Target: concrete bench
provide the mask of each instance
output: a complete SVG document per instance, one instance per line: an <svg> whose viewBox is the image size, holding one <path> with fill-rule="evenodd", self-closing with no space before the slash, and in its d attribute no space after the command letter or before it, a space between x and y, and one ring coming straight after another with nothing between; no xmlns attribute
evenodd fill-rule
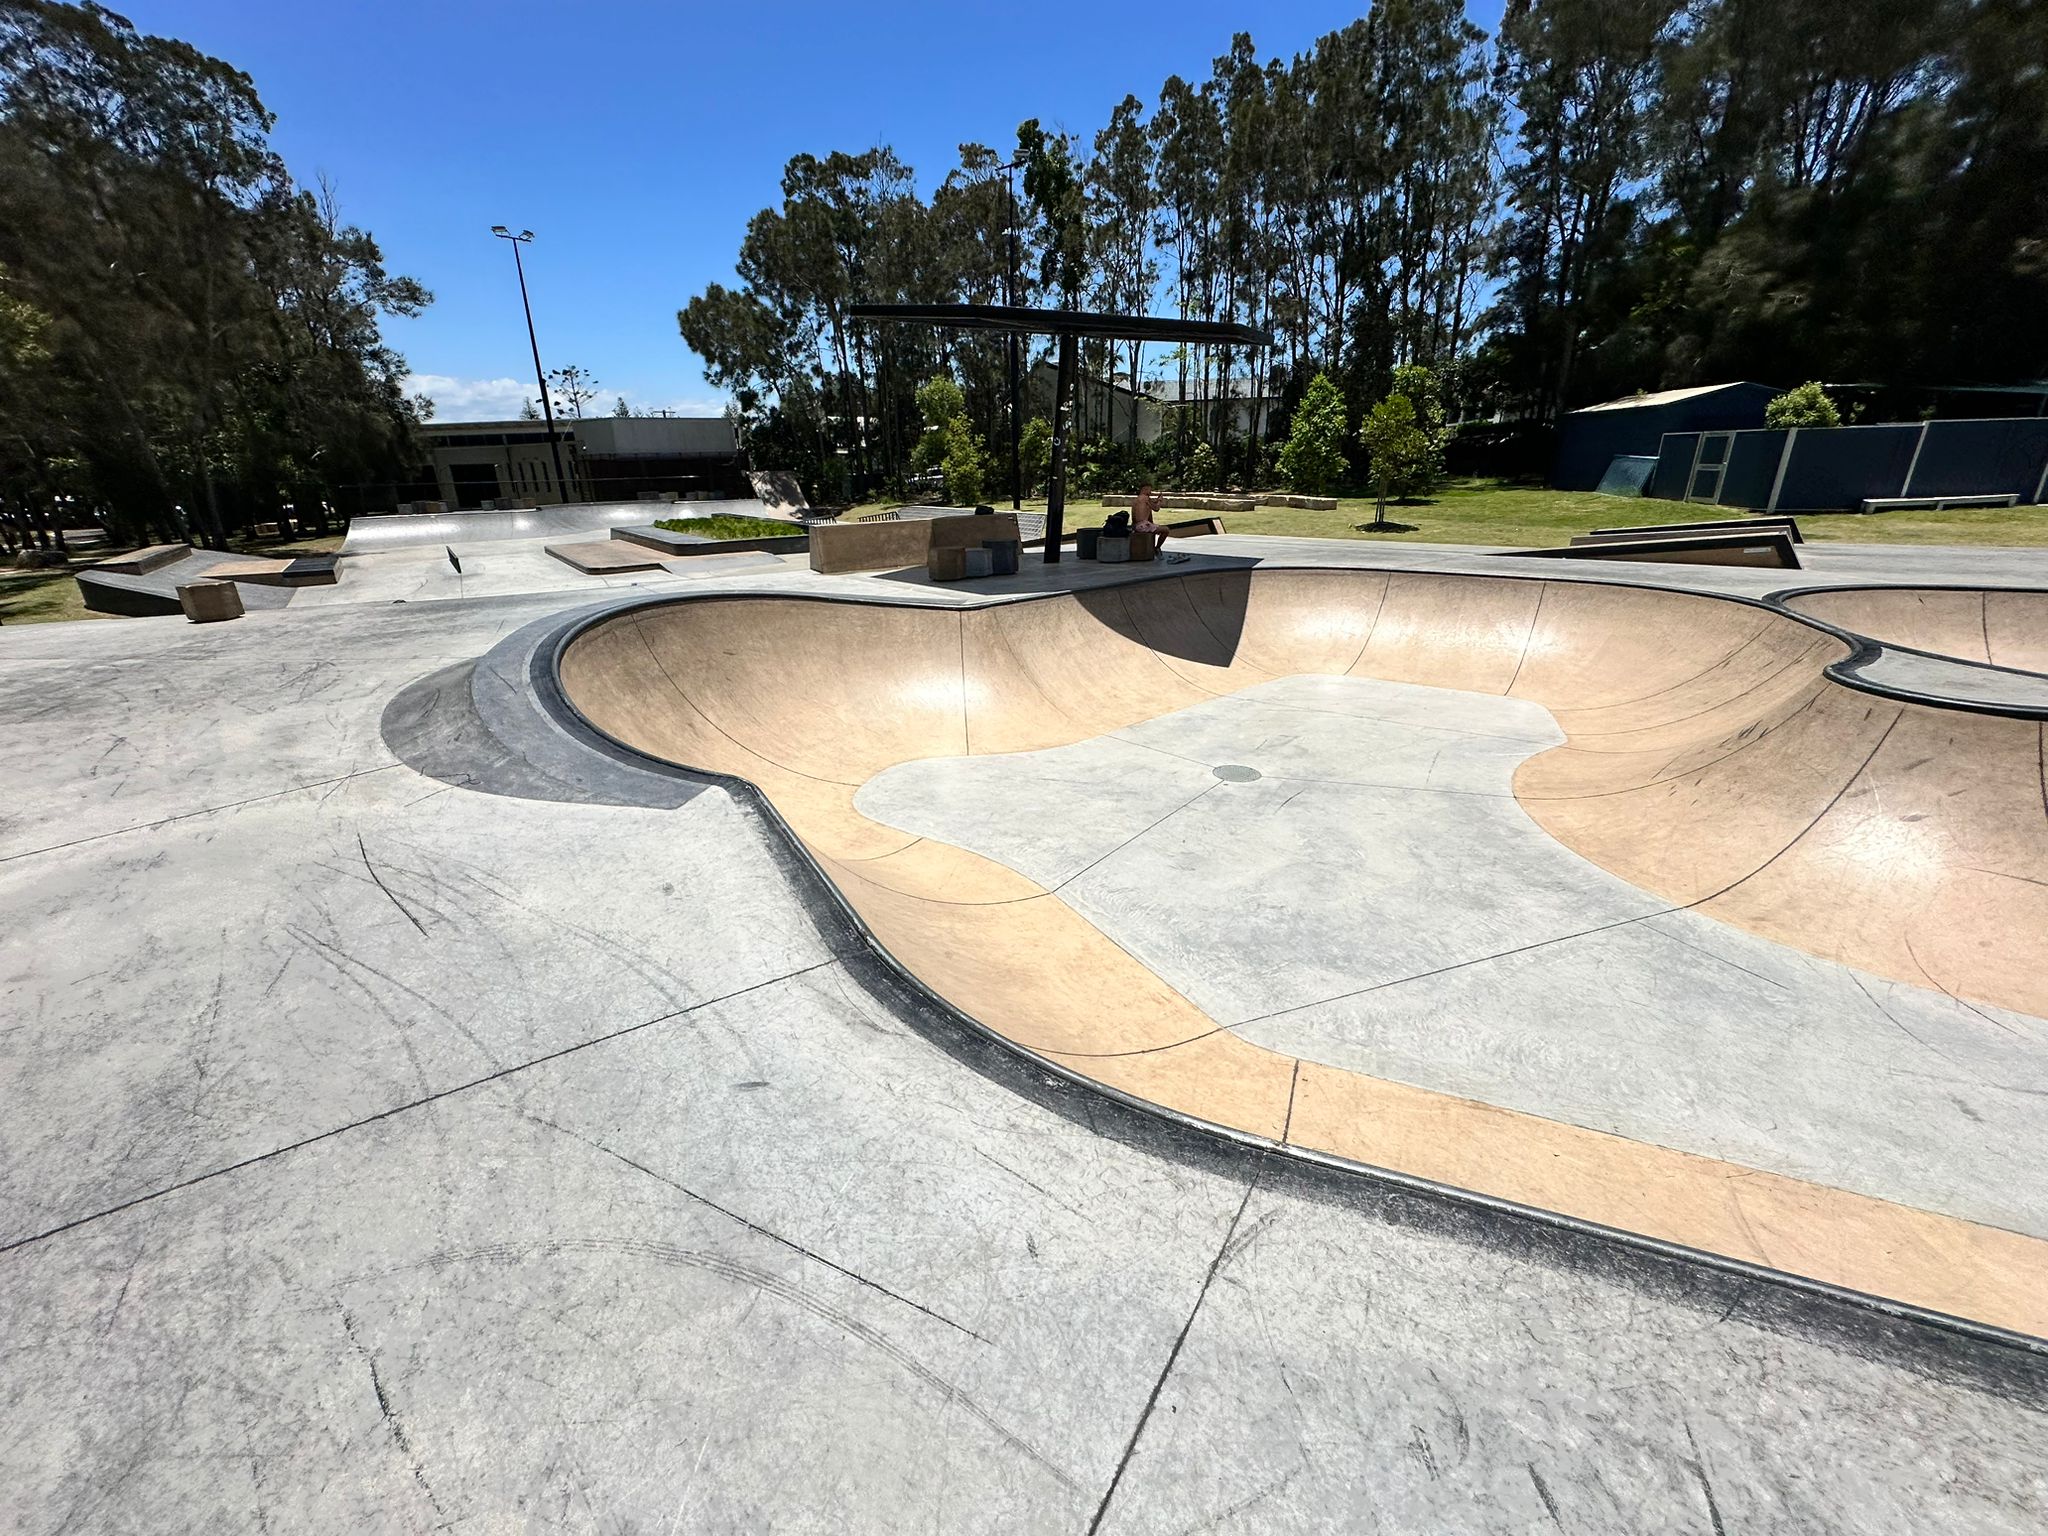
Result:
<svg viewBox="0 0 2048 1536"><path fill-rule="evenodd" d="M1337 510L1339 498L1288 493L1262 493L1257 499L1260 506L1326 511Z"/></svg>
<svg viewBox="0 0 2048 1536"><path fill-rule="evenodd" d="M1792 517L1764 516L1765 517L1642 525L1629 528L1607 528L1590 530L1584 540L1636 539L1707 533L1740 533L1783 530L1794 544L1804 542L1796 521ZM1582 542L1581 538L1573 538L1573 544Z"/></svg>
<svg viewBox="0 0 2048 1536"><path fill-rule="evenodd" d="M1901 510L1939 510L1975 507L2010 507L2018 502L2017 494L1926 496L1878 498L1867 498L1862 501L1860 509L1865 514Z"/></svg>
<svg viewBox="0 0 2048 1536"><path fill-rule="evenodd" d="M1789 536L1782 530L1767 530L1760 533L1713 533L1637 539L1599 539L1558 547L1497 552L1528 557L1611 560L1664 563L1754 566L1790 569L1801 569L1797 552Z"/></svg>

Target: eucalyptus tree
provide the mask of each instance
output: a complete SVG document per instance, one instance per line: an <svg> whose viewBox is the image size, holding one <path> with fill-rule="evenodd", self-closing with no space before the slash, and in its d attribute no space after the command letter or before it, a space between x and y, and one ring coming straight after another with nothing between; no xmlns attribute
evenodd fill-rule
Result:
<svg viewBox="0 0 2048 1536"><path fill-rule="evenodd" d="M1153 228L1157 199L1154 171L1154 144L1146 130L1143 102L1129 94L1112 111L1107 126L1097 134L1084 180L1091 258L1097 274L1100 307L1114 312L1145 313L1159 277L1159 267L1153 253ZM1142 386L1143 342L1129 341L1128 377L1134 397ZM1128 443L1134 450L1138 441L1139 413L1134 402L1128 419Z"/></svg>
<svg viewBox="0 0 2048 1536"><path fill-rule="evenodd" d="M1501 83L1520 115L1518 154L1505 171L1510 217L1495 269L1503 288L1496 321L1513 339L1511 370L1539 420L1553 419L1571 397L1591 300L1625 263L1637 222L1639 193L1650 166L1648 144L1659 43L1678 13L1679 0L1510 0L1502 21Z"/></svg>

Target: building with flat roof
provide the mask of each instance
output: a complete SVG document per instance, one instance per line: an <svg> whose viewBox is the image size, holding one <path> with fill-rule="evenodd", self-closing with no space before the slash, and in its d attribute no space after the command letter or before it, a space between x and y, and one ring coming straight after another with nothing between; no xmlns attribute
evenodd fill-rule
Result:
<svg viewBox="0 0 2048 1536"><path fill-rule="evenodd" d="M420 429L420 439L431 455L431 467L423 466L419 480L436 485L439 499L454 508L475 508L497 500L531 499L541 502L632 500L643 490L743 495L733 424L724 417L603 417L556 421L562 476L559 480L545 422L533 420L428 423Z"/></svg>

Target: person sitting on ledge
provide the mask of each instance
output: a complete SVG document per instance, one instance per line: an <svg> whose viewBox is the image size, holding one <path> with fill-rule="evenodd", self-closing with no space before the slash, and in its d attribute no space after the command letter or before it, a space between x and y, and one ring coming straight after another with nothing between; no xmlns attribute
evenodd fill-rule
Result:
<svg viewBox="0 0 2048 1536"><path fill-rule="evenodd" d="M1132 533L1148 533L1152 536L1155 553L1162 553L1168 534L1168 528L1156 520L1155 514L1160 508L1160 499L1151 482L1142 483L1133 501L1132 512Z"/></svg>

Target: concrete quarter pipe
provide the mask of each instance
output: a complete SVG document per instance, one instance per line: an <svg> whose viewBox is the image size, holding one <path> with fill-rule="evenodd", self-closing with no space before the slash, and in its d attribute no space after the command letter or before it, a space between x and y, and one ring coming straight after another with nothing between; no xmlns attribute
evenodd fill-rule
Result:
<svg viewBox="0 0 2048 1536"><path fill-rule="evenodd" d="M1885 1140L1889 1115L1938 1154L1991 1113L2036 1152L2048 1052L2048 769L2041 721L1875 698L1828 674L1852 647L1791 616L1733 600L1621 585L1433 574L1265 569L1145 580L1101 590L959 609L760 596L660 600L598 615L561 648L561 692L588 723L635 752L756 785L887 952L954 1008L1057 1070L1258 1142L1329 1156L2016 1332L2048 1336L2048 1226L2035 1211L1985 1201L1968 1168L1862 1176L1858 1152ZM1489 793L1483 774L1459 778L1462 742L1492 739L1486 700L1522 711L1491 814L1542 829L1544 858L1587 861L1613 887L1574 921L1569 870L1540 919L1463 872L1407 923L1456 932L1466 951L1421 949L1362 991L1454 971L1493 979L1462 1004L1492 1014L1525 1006L1514 968L1531 952L1682 914L1681 946L1730 929L1836 990L1804 993L1764 954L1714 960L1767 988L1676 1056L1631 1060L1644 1088L1691 1101L1689 1125L1710 1125L1716 1103L1750 1103L1757 1076L1790 1071L1857 1086L1857 1106L1812 1117L1842 1142L1832 1159L1778 1146L1775 1120L1730 1138L1621 1132L1559 1085L1541 1107L1457 1089L1425 1069L1382 1074L1273 1044L1196 1003L1202 980L1155 958L1175 951L1117 927L1115 902L1096 911L1026 849L995 857L871 812L889 771L1092 748L1208 762L1192 743L1218 700L1362 719L1404 710L1429 749L1394 777L1419 798L1355 828L1358 885L1392 877L1473 823L1458 796ZM1158 799L1154 775L1097 767L1071 820ZM1195 888L1217 874L1214 851L1189 838L1148 879ZM1657 962L1611 966L1600 982L1655 1013ZM932 825L1004 824L1028 813L996 794ZM1856 997L1858 1034L1814 1029L1819 997ZM1333 889L1293 889L1283 867L1256 904L1328 904ZM1380 691L1319 699L1275 686L1318 676ZM1227 792L1256 789L1261 770L1230 761L1212 770ZM1459 1050L1459 1016L1431 1017L1447 1056ZM1317 956L1241 956L1247 968L1320 964ZM1271 754L1276 732L1264 726L1236 740ZM1602 1014L1621 1046L1627 1008ZM1371 1032L1385 1021L1354 1013L1345 1027ZM1337 753L1380 750L1354 733Z"/></svg>

